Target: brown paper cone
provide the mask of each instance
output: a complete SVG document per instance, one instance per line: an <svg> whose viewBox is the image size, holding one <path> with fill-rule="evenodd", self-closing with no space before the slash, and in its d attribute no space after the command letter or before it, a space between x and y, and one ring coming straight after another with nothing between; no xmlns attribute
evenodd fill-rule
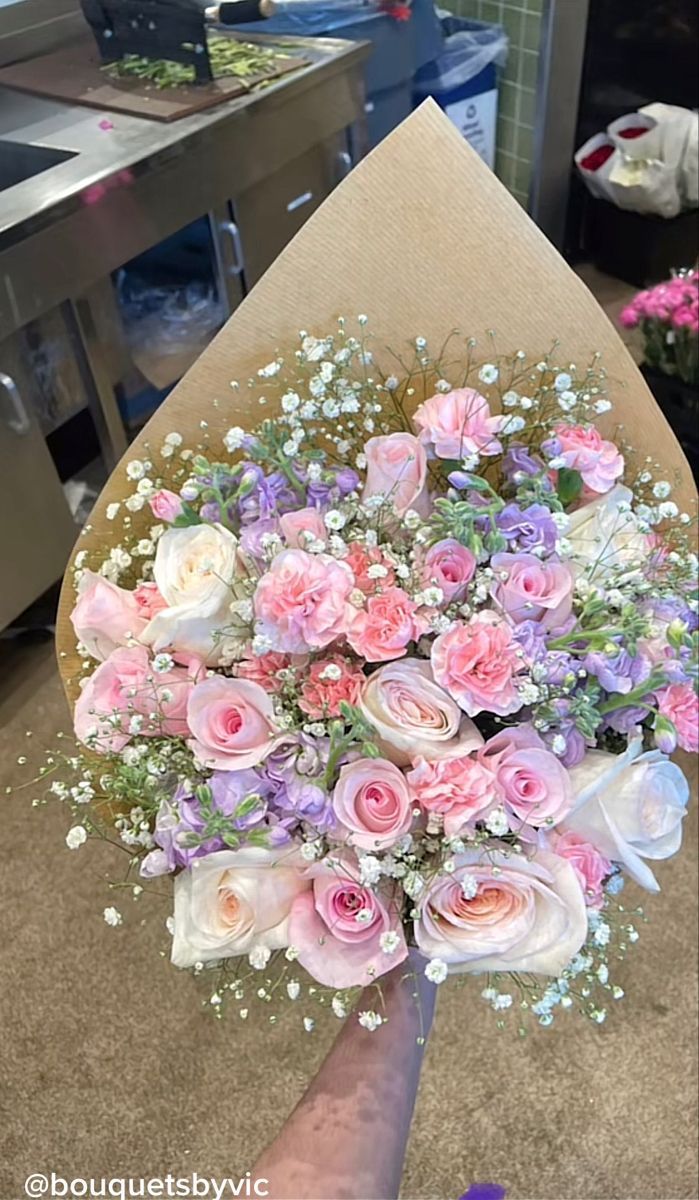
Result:
<svg viewBox="0 0 699 1200"><path fill-rule="evenodd" d="M685 509L695 503L692 476L679 446L624 344L588 290L435 104L429 99L368 156L320 207L260 281L131 446L127 458L145 457L147 443L157 448L168 432L178 431L191 446L201 439L200 421L205 418L214 437L234 424L250 427L259 422L261 412L250 409L244 389L232 391L230 380L245 381L280 350L288 352L297 346L299 328L322 334L331 332L340 314L350 319L367 312L375 339L375 356L389 373L393 362L382 362L380 346L400 349L409 339L422 335L435 347L454 327L481 340L493 329L500 353L545 354L557 339L561 362L588 363L595 351L601 352L615 407L599 425L611 435L622 423L627 441L659 463L669 478L680 474L673 496ZM118 466L105 486L76 550L114 543L115 531L105 517L106 505L128 494L123 466ZM69 694L79 666L69 614L75 599L69 571L63 587L57 626L58 663Z"/></svg>

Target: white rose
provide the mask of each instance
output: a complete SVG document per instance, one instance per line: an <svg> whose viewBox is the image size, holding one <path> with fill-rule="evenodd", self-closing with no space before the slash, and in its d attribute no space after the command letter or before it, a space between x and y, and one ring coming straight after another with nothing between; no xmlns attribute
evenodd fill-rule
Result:
<svg viewBox="0 0 699 1200"><path fill-rule="evenodd" d="M171 957L174 966L184 967L248 953L258 943L272 950L288 945L287 927L290 909L295 897L312 886L302 875L303 862L295 846L287 846L271 849L252 847L220 851L193 861L189 869L177 876L174 886L174 933Z"/></svg>
<svg viewBox="0 0 699 1200"><path fill-rule="evenodd" d="M637 517L628 507L633 499L633 494L625 485L618 484L611 491L587 504L569 515L569 528L566 536L571 548L569 552L575 561L587 569L588 578L599 577L618 566L636 567L644 563L648 555L649 537L640 531Z"/></svg>
<svg viewBox="0 0 699 1200"><path fill-rule="evenodd" d="M577 800L562 828L576 833L592 844L611 860L622 864L637 883L651 891L659 891L659 885L644 859L662 860L671 856L681 847L682 825L689 797L689 786L683 771L658 750L642 753L642 740L636 737L621 756L602 751L589 751L579 765L569 770Z"/></svg>
<svg viewBox="0 0 699 1200"><path fill-rule="evenodd" d="M232 596L231 589L236 569L237 541L233 534L222 526L202 524L167 530L158 541L154 567L154 579L161 594L168 606L153 617L141 635L141 639L156 652L170 647L202 657L208 665L216 665L221 649L214 639L214 633L231 623L229 607Z"/></svg>
<svg viewBox="0 0 699 1200"><path fill-rule="evenodd" d="M438 875L420 898L414 928L417 947L430 959L438 958L447 964L449 973L504 971L520 971L558 975L584 943L588 928L584 895L574 867L566 859L540 848L529 858L490 848L469 850L454 857L455 869L448 875Z"/></svg>

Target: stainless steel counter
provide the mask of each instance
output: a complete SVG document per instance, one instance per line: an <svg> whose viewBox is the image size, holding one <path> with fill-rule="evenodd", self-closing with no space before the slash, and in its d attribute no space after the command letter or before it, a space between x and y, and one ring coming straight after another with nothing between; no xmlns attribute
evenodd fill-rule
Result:
<svg viewBox="0 0 699 1200"><path fill-rule="evenodd" d="M127 437L115 391L123 378L112 368L120 333L104 314L114 303L111 273L204 215L208 220L217 298L225 313L233 310L264 270L365 149L362 63L369 51L369 44L325 39L292 39L254 38L299 54L311 64L280 78L263 89L171 123L52 102L0 88L0 196L0 560L6 564L0 596L0 630L61 574L76 530L39 418L36 362L41 369L41 327L51 326L72 369L64 390L92 420L105 470L110 470L127 447ZM50 165L29 179L22 177L42 160Z"/></svg>
<svg viewBox="0 0 699 1200"><path fill-rule="evenodd" d="M284 50L311 60L311 64L270 84L264 89L170 123L53 102L0 87L0 140L68 151L74 156L0 193L0 338L70 296L77 294L133 256L203 212L244 191L314 145L351 126L362 112L359 66L368 52L367 44L330 39L292 39L284 39ZM256 37L268 45L280 44L281 39Z"/></svg>

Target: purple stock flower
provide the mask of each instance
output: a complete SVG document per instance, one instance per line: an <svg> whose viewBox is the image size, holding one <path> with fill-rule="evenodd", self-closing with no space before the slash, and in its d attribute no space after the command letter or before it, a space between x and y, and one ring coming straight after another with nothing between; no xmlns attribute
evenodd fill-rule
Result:
<svg viewBox="0 0 699 1200"><path fill-rule="evenodd" d="M549 554L554 553L558 536L558 532L549 509L543 505L535 503L522 510L516 503L510 503L497 515L496 520L498 528L508 542L513 544L509 549L517 548L523 551L532 552L540 549Z"/></svg>
<svg viewBox="0 0 699 1200"><path fill-rule="evenodd" d="M329 738L315 738L299 733L288 737L269 755L265 763L265 774L277 785L272 803L273 807L285 816L306 821L320 832L332 827L334 821L329 796L322 783L329 750Z"/></svg>
<svg viewBox="0 0 699 1200"><path fill-rule="evenodd" d="M358 490L360 483L360 479L358 473L351 468L345 466L337 469L335 476L335 483L339 491L340 499L354 491Z"/></svg>
<svg viewBox="0 0 699 1200"><path fill-rule="evenodd" d="M202 521L217 523L221 522L221 507L216 501L208 501L202 505L199 514Z"/></svg>
<svg viewBox="0 0 699 1200"><path fill-rule="evenodd" d="M511 444L503 459L502 468L507 479L515 483L520 481L522 477L535 477L542 474L544 470L544 464L536 457L532 456L528 450L522 444Z"/></svg>
<svg viewBox="0 0 699 1200"><path fill-rule="evenodd" d="M648 709L641 707L629 707L631 706L618 709L606 715L605 722L606 726L620 733L627 735L633 730L635 726L640 725L644 721L648 714Z"/></svg>
<svg viewBox="0 0 699 1200"><path fill-rule="evenodd" d="M588 672L596 677L605 691L624 695L635 689L647 679L651 672L651 663L643 656L632 656L625 650L620 648L616 654L608 655L600 651L588 652L583 661L583 665Z"/></svg>
<svg viewBox="0 0 699 1200"><path fill-rule="evenodd" d="M264 562L264 555L261 538L265 535L281 533L278 519L274 517L258 518L258 520L242 527L240 538L240 546L245 553L260 563Z"/></svg>

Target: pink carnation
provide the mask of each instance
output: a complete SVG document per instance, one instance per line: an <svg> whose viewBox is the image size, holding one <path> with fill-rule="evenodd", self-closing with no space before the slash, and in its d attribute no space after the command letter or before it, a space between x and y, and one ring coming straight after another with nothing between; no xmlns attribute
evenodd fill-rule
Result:
<svg viewBox="0 0 699 1200"><path fill-rule="evenodd" d="M344 702L356 706L365 677L359 666L340 656L334 656L313 663L301 687L301 696L298 702L301 710L314 720L340 716L340 704Z"/></svg>
<svg viewBox="0 0 699 1200"><path fill-rule="evenodd" d="M493 612L483 610L466 623L460 622L436 638L432 646L431 660L435 680L442 685L470 717L484 710L503 716L517 711L523 706L513 683L522 666L510 626Z"/></svg>
<svg viewBox="0 0 699 1200"><path fill-rule="evenodd" d="M417 639L425 629L419 617L417 604L400 587L391 587L368 599L364 609L358 610L347 631L347 638L352 648L359 656L372 663L392 660L403 656L409 643Z"/></svg>
<svg viewBox="0 0 699 1200"><path fill-rule="evenodd" d="M289 549L279 553L259 582L254 597L254 610L259 626L258 632L269 639L270 649L295 653L323 648L344 634L353 611L348 602L354 583L352 572L346 565L324 554L313 555L298 549Z"/></svg>
<svg viewBox="0 0 699 1200"><path fill-rule="evenodd" d="M674 723L679 746L687 752L694 753L699 752L699 699L691 682L685 682L671 685L657 692L659 713Z"/></svg>
<svg viewBox="0 0 699 1200"><path fill-rule="evenodd" d="M156 614L169 606L161 594L155 582L140 582L134 590L133 595L139 607L140 614L149 622Z"/></svg>
<svg viewBox="0 0 699 1200"><path fill-rule="evenodd" d="M275 694L281 689L282 683L277 674L288 667L291 661L291 656L272 651L262 655L244 659L237 663L235 669L236 676L258 684L268 693Z"/></svg>
<svg viewBox="0 0 699 1200"><path fill-rule="evenodd" d="M574 832L565 832L556 838L554 850L556 854L570 862L574 868L582 886L588 907L601 908L604 899L603 882L612 872L612 864L598 849Z"/></svg>
<svg viewBox="0 0 699 1200"><path fill-rule="evenodd" d="M393 585L395 581L395 574L392 566L379 547L368 548L358 541L349 544L349 551L343 560L352 570L355 580L355 586L366 594L371 595ZM374 577L368 573L371 566L381 566L385 572L378 577Z"/></svg>
<svg viewBox="0 0 699 1200"><path fill-rule="evenodd" d="M435 457L458 460L473 454L487 456L501 453L502 447L496 436L501 429L505 419L501 416L492 416L487 399L471 388L460 388L447 393L438 393L427 400L417 409L413 419L419 430L419 441L433 448Z"/></svg>
<svg viewBox="0 0 699 1200"><path fill-rule="evenodd" d="M415 801L426 811L443 815L445 833L448 837L457 836L466 824L482 818L501 799L501 791L494 774L474 758L468 755L452 758L445 758L428 761L422 757L416 757L413 769L406 775Z"/></svg>
<svg viewBox="0 0 699 1200"><path fill-rule="evenodd" d="M565 461L565 467L579 472L586 487L592 491L601 494L610 491L624 471L624 458L613 442L602 439L597 429L593 426L587 428L562 424L555 428L556 437L561 447L561 456Z"/></svg>

